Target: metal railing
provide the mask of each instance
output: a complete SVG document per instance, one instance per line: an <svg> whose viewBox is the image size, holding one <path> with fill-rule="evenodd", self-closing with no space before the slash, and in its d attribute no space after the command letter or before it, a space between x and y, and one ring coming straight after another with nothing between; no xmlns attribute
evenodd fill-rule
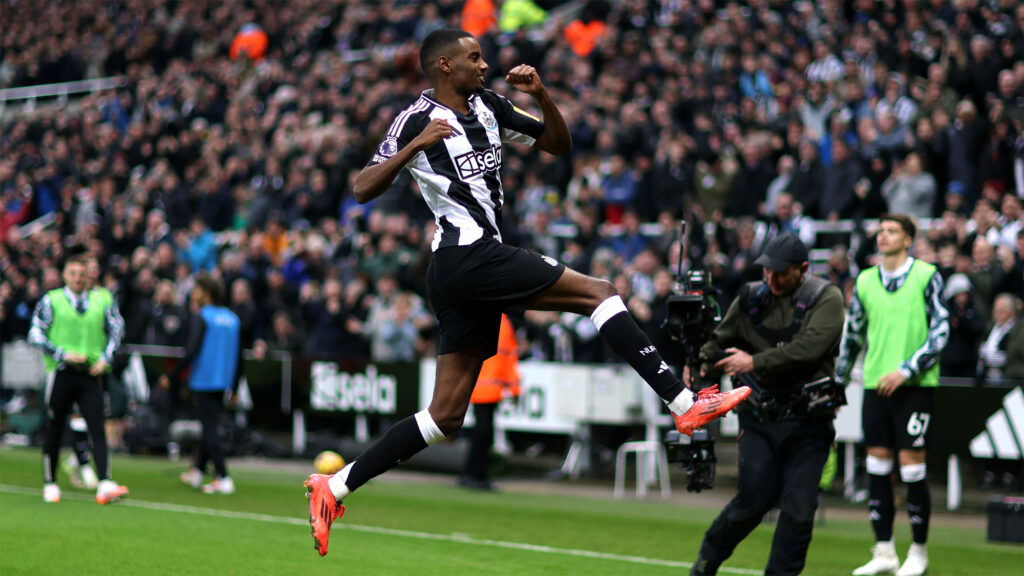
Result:
<svg viewBox="0 0 1024 576"><path fill-rule="evenodd" d="M69 96L81 94L92 93L124 87L128 84L128 78L124 76L115 76L111 77L97 78L83 80L0 89L0 116L2 116L5 109L10 102L23 101L27 112L32 112L38 100L45 98L58 98L58 106L62 107L66 105Z"/></svg>

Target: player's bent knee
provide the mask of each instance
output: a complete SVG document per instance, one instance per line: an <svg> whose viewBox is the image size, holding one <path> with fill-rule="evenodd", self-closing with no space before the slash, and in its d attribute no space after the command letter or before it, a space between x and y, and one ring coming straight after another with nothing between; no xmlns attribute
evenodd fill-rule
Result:
<svg viewBox="0 0 1024 576"><path fill-rule="evenodd" d="M866 470L868 474L880 476L886 476L892 473L894 460L890 458L880 458L872 455L868 455L865 462Z"/></svg>
<svg viewBox="0 0 1024 576"><path fill-rule="evenodd" d="M432 420L440 431L443 437L451 434L462 428L466 412L462 411L460 412L447 412L436 415Z"/></svg>
<svg viewBox="0 0 1024 576"><path fill-rule="evenodd" d="M441 441L449 432L444 432L443 428L436 423L427 410L423 410L415 414L415 420L422 436L428 447Z"/></svg>
<svg viewBox="0 0 1024 576"><path fill-rule="evenodd" d="M618 294L617 290L611 282L603 279L592 278L592 282L594 286L594 293L602 301L613 296L617 296Z"/></svg>
<svg viewBox="0 0 1024 576"><path fill-rule="evenodd" d="M899 469L901 480L905 483L911 483L923 481L926 477L926 464L924 463L917 464L901 465Z"/></svg>

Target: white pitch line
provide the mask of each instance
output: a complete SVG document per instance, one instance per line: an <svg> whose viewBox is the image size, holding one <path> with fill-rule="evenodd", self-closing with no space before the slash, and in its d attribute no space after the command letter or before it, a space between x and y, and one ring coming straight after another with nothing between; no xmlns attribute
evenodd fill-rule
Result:
<svg viewBox="0 0 1024 576"><path fill-rule="evenodd" d="M533 552L616 561L645 565L687 569L692 567L693 563L593 551L478 538L463 534L442 534L342 523L334 527L359 532L474 545ZM118 501L117 505L170 512L301 526L308 527L307 519L174 504L129 499ZM40 497L40 490L0 484L0 491L11 494ZM763 571L723 567L718 570L722 573L745 575L761 575ZM61 497L72 500L93 501L92 497L84 494L66 493Z"/></svg>

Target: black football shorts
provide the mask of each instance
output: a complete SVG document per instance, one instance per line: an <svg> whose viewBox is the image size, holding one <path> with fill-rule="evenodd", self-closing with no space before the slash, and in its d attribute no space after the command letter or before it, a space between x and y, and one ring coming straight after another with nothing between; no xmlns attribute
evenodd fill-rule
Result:
<svg viewBox="0 0 1024 576"><path fill-rule="evenodd" d="M439 331L438 354L447 354L482 345L496 353L501 312L520 317L525 312L527 302L536 295L554 284L563 274L565 266L550 257L528 250L503 244L493 239L482 239L470 245L447 247L436 250L427 270L427 293L437 319Z"/></svg>
<svg viewBox="0 0 1024 576"><path fill-rule="evenodd" d="M932 413L932 388L912 386L898 388L891 397L882 397L873 389L865 390L862 411L862 421L865 445L869 447L886 447L901 450L917 450L926 448Z"/></svg>

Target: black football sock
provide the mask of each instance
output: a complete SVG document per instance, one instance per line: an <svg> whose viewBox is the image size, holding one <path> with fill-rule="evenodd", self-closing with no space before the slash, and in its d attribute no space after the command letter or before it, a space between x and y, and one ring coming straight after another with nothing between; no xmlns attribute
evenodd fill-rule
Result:
<svg viewBox="0 0 1024 576"><path fill-rule="evenodd" d="M602 337L616 353L634 369L643 379L666 403L672 403L684 390L682 383L672 372L650 340L629 313L620 297L613 295L596 308L591 317Z"/></svg>
<svg viewBox="0 0 1024 576"><path fill-rule="evenodd" d="M906 508L910 519L913 543L925 544L927 540L931 509L931 502L930 491L925 479L915 482L907 483L907 495Z"/></svg>
<svg viewBox="0 0 1024 576"><path fill-rule="evenodd" d="M893 534L893 524L895 512L894 505L894 494L891 480L889 474L883 475L869 474L869 512L872 524L876 537L876 541L882 542L892 540Z"/></svg>
<svg viewBox="0 0 1024 576"><path fill-rule="evenodd" d="M394 424L383 436L349 466L338 473L336 477L342 480L348 493L354 491L371 479L385 472L402 462L407 460L425 448L438 442L445 437L434 422L427 411L423 410ZM348 494L344 492L339 494L332 481L332 491L342 499Z"/></svg>

